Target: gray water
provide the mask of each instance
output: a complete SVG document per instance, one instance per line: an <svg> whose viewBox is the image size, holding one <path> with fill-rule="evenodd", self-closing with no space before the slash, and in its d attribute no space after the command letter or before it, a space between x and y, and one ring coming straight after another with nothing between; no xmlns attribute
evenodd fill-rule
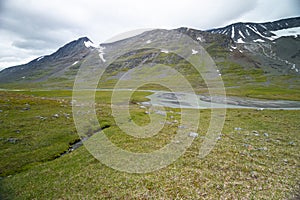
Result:
<svg viewBox="0 0 300 200"><path fill-rule="evenodd" d="M179 92L171 93L173 92L158 91L154 91L154 93L146 97L151 100L151 105L159 105L167 107L178 108L206 109L215 108L232 108L253 109L257 109L261 110L265 109L280 110L300 110L300 102L296 101L276 100L265 100L249 98L235 97L229 97L217 96L211 97L207 95L197 95Z"/></svg>

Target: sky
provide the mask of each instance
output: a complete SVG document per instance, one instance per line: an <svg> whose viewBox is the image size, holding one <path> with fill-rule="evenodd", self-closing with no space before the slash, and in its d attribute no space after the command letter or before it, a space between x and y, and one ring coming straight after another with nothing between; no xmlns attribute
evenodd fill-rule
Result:
<svg viewBox="0 0 300 200"><path fill-rule="evenodd" d="M137 29L150 28L162 28L169 29L183 27L188 27L203 30L225 26L237 22L261 22L272 21L283 18L300 16L300 0L150 0L106 0L108 1L99 0L0 0L0 70L7 67L26 63L40 56L50 54L54 52L63 45L80 37L86 36L97 44L103 43L114 36L119 34Z"/></svg>

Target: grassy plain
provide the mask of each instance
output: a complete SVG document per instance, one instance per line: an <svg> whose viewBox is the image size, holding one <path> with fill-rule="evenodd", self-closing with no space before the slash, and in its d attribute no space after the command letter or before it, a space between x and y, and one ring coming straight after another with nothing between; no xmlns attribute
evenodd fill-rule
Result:
<svg viewBox="0 0 300 200"><path fill-rule="evenodd" d="M183 156L167 167L161 170L145 174L131 174L117 171L106 166L94 158L83 146L64 156L59 156L68 150L69 146L79 139L73 121L71 102L72 91L30 91L0 92L0 141L1 145L0 162L0 199L287 199L293 197L299 191L300 171L299 163L300 139L300 111L292 110L265 110L261 111L249 109L227 109L225 124L219 140L211 153L203 159L198 158L198 151L205 136L210 121L210 110L199 110L201 117L198 131L199 135ZM170 123L165 125L161 132L152 138L142 139L137 139L124 133L119 129L111 115L110 104L111 91L102 91L96 93L96 110L99 121L109 125L104 132L112 142L118 146L131 151L141 151L148 152L162 147L170 141L178 127L178 123ZM146 100L145 96L150 92L135 92L131 100L130 111L133 120L140 125L146 125L149 121L148 116L138 103ZM180 120L179 109L167 108L167 121Z"/></svg>

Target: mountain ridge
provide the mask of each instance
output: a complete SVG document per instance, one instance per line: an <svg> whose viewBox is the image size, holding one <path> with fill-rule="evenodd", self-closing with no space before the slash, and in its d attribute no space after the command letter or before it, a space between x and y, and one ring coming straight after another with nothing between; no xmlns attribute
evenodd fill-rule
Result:
<svg viewBox="0 0 300 200"><path fill-rule="evenodd" d="M18 65L3 69L0 73L0 78L1 76L0 82L11 82L11 80L16 81L23 81L29 78L35 81L41 81L45 80L53 74L63 70L73 64L77 61L81 60L85 57L90 53L90 49L85 44L85 42L92 42L88 37L81 37L78 39L70 42L61 47L53 53L49 55L41 56L25 64ZM34 72L29 74L28 71ZM43 75L45 76L39 76L39 74ZM48 71L48 73L45 72Z"/></svg>
<svg viewBox="0 0 300 200"><path fill-rule="evenodd" d="M217 33L229 36L230 37L236 42L242 43L247 42L255 42L255 39L256 40L260 42L264 42L265 40L270 41L274 40L278 38L274 32L279 30L300 27L300 17L292 17L294 18L289 18L277 20L272 22L257 23L249 22L240 22L231 24L224 27L205 30L212 33ZM300 28L298 31L298 35L300 35Z"/></svg>
<svg viewBox="0 0 300 200"><path fill-rule="evenodd" d="M279 37L272 40L257 41L249 34L249 40L239 42L237 37L231 37L232 33L226 33L224 27L213 31L205 31L184 27L174 29L182 34L186 34L203 47L215 61L218 67L226 86L231 87L240 87L248 84L259 85L263 87L273 85L279 85L281 79L285 81L287 85L281 85L296 89L300 73L300 37L294 36ZM168 35L171 30L155 29L134 36L110 43L104 43L96 46L88 37L83 37L68 43L50 55L42 56L35 59L26 64L10 67L0 71L0 81L1 87L6 87L6 84L19 85L27 85L38 83L33 87L56 87L61 88L66 87L71 88L78 70L87 57L91 53L95 54L94 58L99 60L92 60L91 65L98 65L101 59L105 63L105 57L122 47L131 45L137 43L146 43L153 36L158 37ZM150 49L143 51L129 52L111 65L106 76L106 81L110 82L122 76L122 73L135 67L142 63L146 62L156 64L160 62L165 62L180 70L180 66L184 68L187 65L179 58L170 54L162 52L156 52ZM270 22L262 23L270 26L274 30L279 30L278 27L294 27L300 25L300 17L289 19L283 19L279 22L288 24L284 26L274 25ZM239 33L239 27L245 27L250 24L236 23L225 27L232 29L232 26L237 26L235 30ZM260 23L252 23L258 27L262 27ZM271 34L270 30L269 33L263 34Z"/></svg>

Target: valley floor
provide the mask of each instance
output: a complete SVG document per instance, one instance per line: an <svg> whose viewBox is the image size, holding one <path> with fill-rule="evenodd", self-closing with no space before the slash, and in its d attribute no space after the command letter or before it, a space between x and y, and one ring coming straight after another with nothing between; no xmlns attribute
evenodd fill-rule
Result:
<svg viewBox="0 0 300 200"><path fill-rule="evenodd" d="M183 156L167 167L154 172L143 174L133 174L114 170L97 160L82 146L70 153L60 156L68 150L70 145L79 141L72 115L71 91L0 91L0 176L0 199L280 199L299 198L300 184L300 161L299 157L300 145L300 110L273 110L239 109L233 108L227 109L224 127L213 150L204 158L200 159L198 153L207 132L211 114L210 109L199 109L200 117L198 135ZM124 149L135 152L148 152L159 149L171 141L178 127L181 117L179 108L166 108L166 117L168 122L158 134L150 138L135 138L124 133L118 127L112 116L110 105L111 91L97 91L96 96L96 112L101 128L105 127L104 134L115 144ZM130 108L131 120L142 126L148 124L150 119L141 105L151 93L141 91L134 93L131 99Z"/></svg>

